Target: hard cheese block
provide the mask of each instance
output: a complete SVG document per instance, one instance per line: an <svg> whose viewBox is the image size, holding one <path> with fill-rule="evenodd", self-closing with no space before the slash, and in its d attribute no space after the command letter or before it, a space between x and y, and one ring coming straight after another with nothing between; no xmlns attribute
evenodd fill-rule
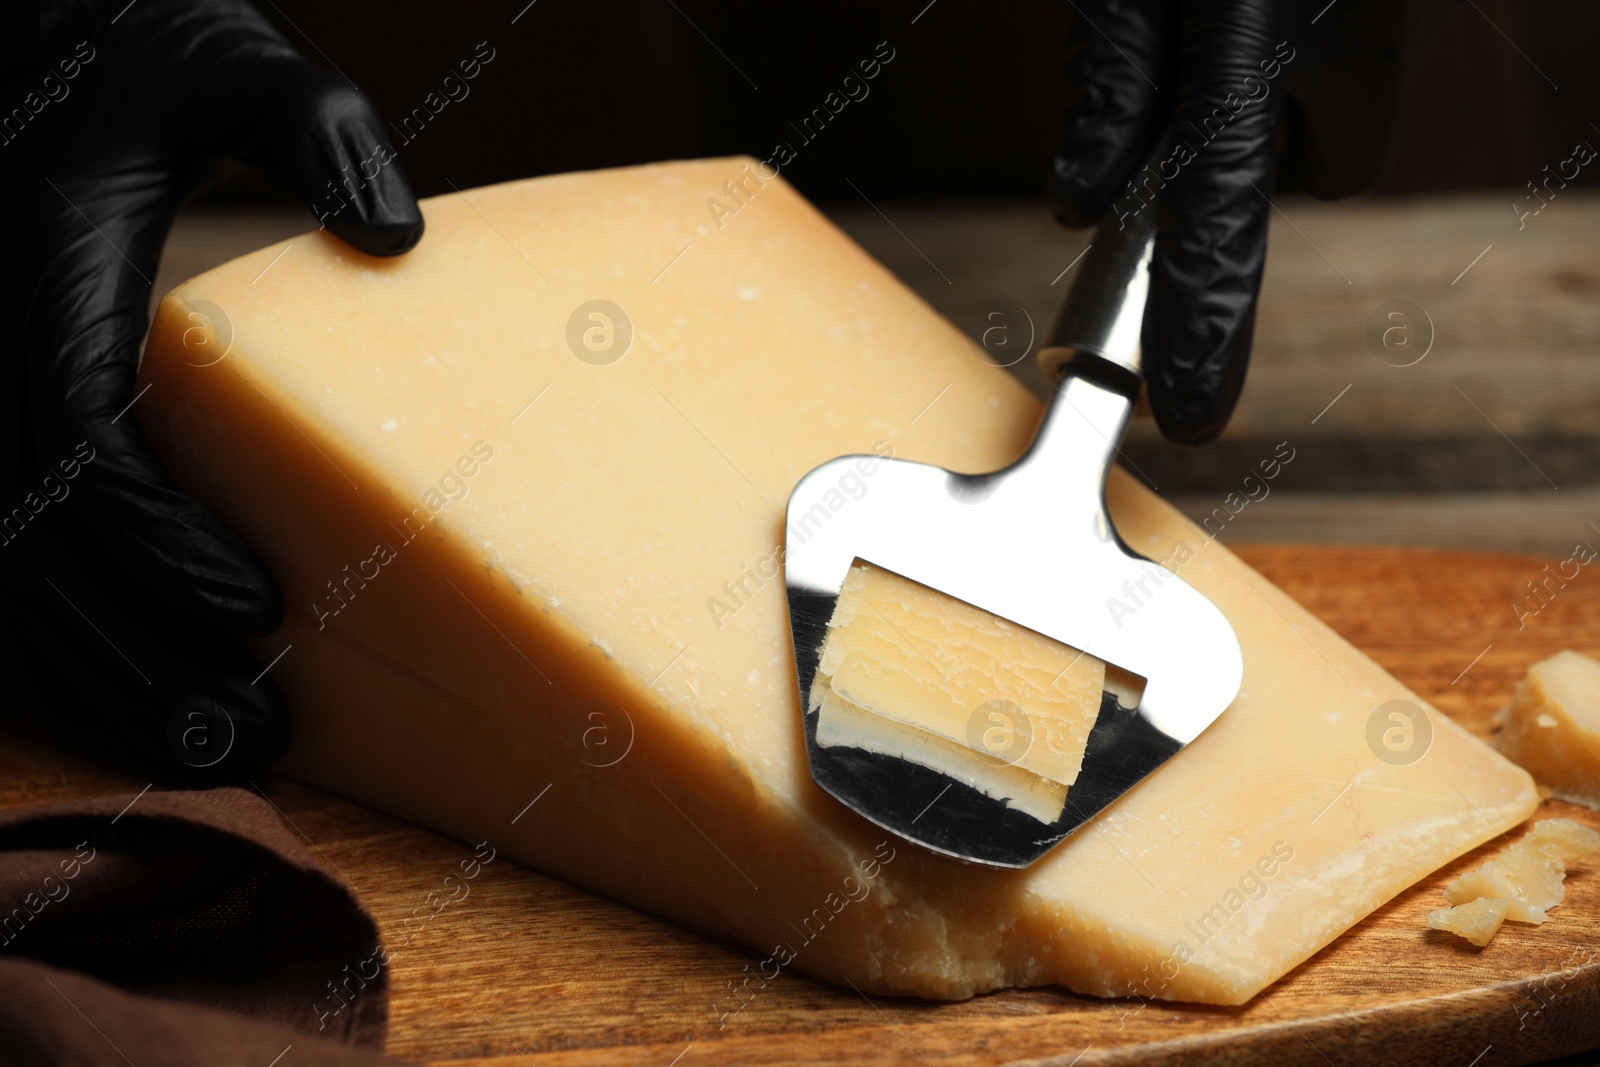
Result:
<svg viewBox="0 0 1600 1067"><path fill-rule="evenodd" d="M290 605L284 628L257 648L297 712L288 774L501 851L568 880L753 947L764 960L877 992L954 998L1009 985L1059 984L1083 992L1240 1004L1424 874L1519 822L1537 803L1529 776L1435 712L1427 754L1406 764L1367 739L1373 709L1413 694L1128 476L1114 472L1108 502L1122 536L1152 558L1185 558L1180 573L1229 615L1242 641L1246 673L1238 700L1201 738L1029 870L1010 872L964 865L891 839L829 798L809 780L779 565L787 493L812 466L843 453L892 454L967 471L995 469L1021 452L1039 412L1035 400L785 185L747 160L713 160L536 179L425 201L427 237L405 258L369 260L320 231L242 258L182 285L162 302L141 367L140 419L172 470L264 553ZM865 474L841 479L834 513L874 489Z"/></svg>
<svg viewBox="0 0 1600 1067"><path fill-rule="evenodd" d="M905 758L959 779L1048 823L1058 818L1080 769L1087 741L1100 709L1105 667L1102 661L868 563L851 567L829 625L812 694L819 716L818 744L855 747Z"/></svg>

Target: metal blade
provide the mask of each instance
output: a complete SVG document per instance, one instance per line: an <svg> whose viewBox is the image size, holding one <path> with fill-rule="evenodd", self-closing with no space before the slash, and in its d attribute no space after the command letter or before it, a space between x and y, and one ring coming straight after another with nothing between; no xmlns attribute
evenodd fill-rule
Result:
<svg viewBox="0 0 1600 1067"><path fill-rule="evenodd" d="M1242 656L1234 630L1216 606L1177 576L1129 548L1116 533L1103 504L1107 467L1131 405L1117 389L1068 373L1027 455L1005 470L981 475L958 474L922 463L842 456L802 478L788 501L785 577L802 709L809 709L822 644L849 569L859 559L908 578L1115 665L1147 680L1138 708L1125 709L1107 694L1063 815L1051 826L942 775L900 759L816 743L817 712L803 711L812 776L824 789L870 821L931 849L967 860L1004 867L1026 867L1194 739L1231 704L1242 679ZM867 494L830 509L828 493L861 461L879 463ZM1111 600L1137 605L1131 613L1110 611Z"/></svg>

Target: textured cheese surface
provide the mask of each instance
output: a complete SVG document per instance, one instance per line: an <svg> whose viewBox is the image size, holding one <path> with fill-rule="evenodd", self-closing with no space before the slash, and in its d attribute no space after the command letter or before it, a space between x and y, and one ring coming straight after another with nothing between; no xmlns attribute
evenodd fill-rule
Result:
<svg viewBox="0 0 1600 1067"><path fill-rule="evenodd" d="M940 772L1047 824L1058 820L1066 805L1067 785L1040 776L1012 762L975 750L964 742L951 741L920 726L878 715L829 691L821 697L816 735L820 748L845 747L896 757ZM1008 710L1002 717L1007 723L1014 721L1015 713Z"/></svg>
<svg viewBox="0 0 1600 1067"><path fill-rule="evenodd" d="M1501 731L1494 741L1501 752L1527 770L1559 798L1600 809L1600 660L1567 649L1534 664L1519 684L1512 703L1500 714Z"/></svg>
<svg viewBox="0 0 1600 1067"><path fill-rule="evenodd" d="M138 416L173 472L258 547L281 581L290 610L282 631L257 646L296 709L289 774L499 850L558 876L767 952L786 944L795 968L874 992L953 998L1008 985L1060 984L1083 992L1240 1004L1424 874L1521 821L1537 803L1530 777L1436 712L1427 754L1405 766L1378 757L1366 738L1373 709L1415 695L1152 494L1115 471L1109 509L1127 543L1155 559L1187 544L1181 574L1229 615L1242 641L1245 669L1239 698L1203 736L1032 868L1013 872L970 867L885 837L816 788L808 775L778 559L786 497L801 474L839 454L880 452L966 471L992 470L1019 454L1039 414L1035 400L778 179L755 186L749 160L714 160L537 179L424 201L428 233L416 251L396 260L369 260L321 232L253 253L182 285L163 301L145 351ZM867 875L873 891L839 911L830 906ZM840 487L839 507L873 488L866 475ZM725 182L746 189L732 213Z"/></svg>
<svg viewBox="0 0 1600 1067"><path fill-rule="evenodd" d="M928 745L918 751L918 762L963 778L962 768L1000 762L1068 787L1077 779L1089 735L1100 710L1105 668L1100 660L883 569L857 561L845 579L822 649L812 698L827 717L845 713L845 705L937 735L954 746Z"/></svg>
<svg viewBox="0 0 1600 1067"><path fill-rule="evenodd" d="M1452 881L1444 890L1445 900L1454 905L1467 905L1479 899L1498 899L1506 902L1505 919L1541 925L1546 920L1548 910L1560 903L1565 897L1565 878L1568 866L1590 857L1600 846L1600 833L1566 818L1540 820L1519 841L1508 844L1490 860Z"/></svg>
<svg viewBox="0 0 1600 1067"><path fill-rule="evenodd" d="M1432 910L1426 917L1427 925L1433 929L1455 933L1479 947L1485 947L1499 930L1507 916L1509 901L1500 898L1482 897L1463 904Z"/></svg>

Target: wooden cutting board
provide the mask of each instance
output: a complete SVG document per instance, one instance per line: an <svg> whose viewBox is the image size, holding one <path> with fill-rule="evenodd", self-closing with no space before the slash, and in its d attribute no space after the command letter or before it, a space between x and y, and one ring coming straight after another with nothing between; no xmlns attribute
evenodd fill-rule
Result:
<svg viewBox="0 0 1600 1067"><path fill-rule="evenodd" d="M1508 924L1485 950L1423 927L1446 881L1494 849L1487 845L1400 895L1243 1008L1214 1008L1086 998L1052 988L1002 992L955 1004L871 998L793 975L768 986L723 1026L712 1003L733 1004L729 988L758 957L498 858L484 869L465 898L433 911L467 846L288 781L265 777L258 783L306 838L347 876L380 923L393 961L389 1052L408 1061L444 1064L622 1065L801 1064L1141 1064L1314 1065L1437 1063L1473 1067L1529 1063L1600 1046L1600 863L1582 868L1568 880L1568 898L1542 927ZM1529 663L1565 646L1600 655L1600 578L1584 571L1520 629L1513 607L1547 562L1529 557L1421 550L1243 545L1239 554L1423 696L1481 737ZM0 808L143 788L146 782L67 755L19 726L0 734ZM1569 816L1600 829L1600 813L1548 801L1534 817Z"/></svg>

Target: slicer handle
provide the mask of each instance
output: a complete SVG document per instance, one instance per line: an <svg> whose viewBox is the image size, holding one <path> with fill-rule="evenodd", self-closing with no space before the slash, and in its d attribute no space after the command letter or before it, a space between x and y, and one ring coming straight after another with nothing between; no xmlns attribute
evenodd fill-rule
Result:
<svg viewBox="0 0 1600 1067"><path fill-rule="evenodd" d="M1094 232L1091 244L1078 265L1046 347L1037 354L1040 367L1049 381L1057 382L1067 364L1077 355L1097 356L1137 376L1141 375L1140 336L1149 283L1149 269L1155 233L1157 204L1149 198L1137 211L1119 213L1115 207Z"/></svg>

